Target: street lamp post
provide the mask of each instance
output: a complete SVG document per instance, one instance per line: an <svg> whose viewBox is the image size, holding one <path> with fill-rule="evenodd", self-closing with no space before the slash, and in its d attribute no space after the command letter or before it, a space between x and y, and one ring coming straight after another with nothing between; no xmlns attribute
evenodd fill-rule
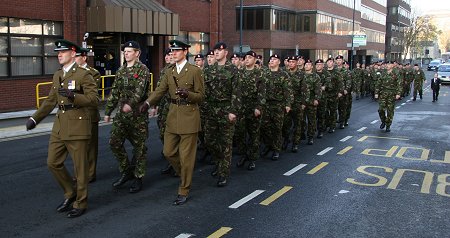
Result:
<svg viewBox="0 0 450 238"><path fill-rule="evenodd" d="M353 69L353 60L354 50L354 46L355 24L355 12L356 4L356 0L354 0L353 3L353 10L352 27L352 33L351 44L351 48L350 65L350 69Z"/></svg>
<svg viewBox="0 0 450 238"><path fill-rule="evenodd" d="M242 55L242 42L243 20L243 0L240 0L240 24L239 22L240 26L240 31L239 48L239 54Z"/></svg>

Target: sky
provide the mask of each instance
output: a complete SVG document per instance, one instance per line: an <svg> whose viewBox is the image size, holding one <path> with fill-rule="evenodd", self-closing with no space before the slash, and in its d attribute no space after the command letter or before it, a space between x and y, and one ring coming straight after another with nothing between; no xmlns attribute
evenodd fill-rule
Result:
<svg viewBox="0 0 450 238"><path fill-rule="evenodd" d="M450 11L450 0L411 0L411 4L412 12L416 12L418 14L416 15L421 15L425 14L429 11L434 10L445 10Z"/></svg>

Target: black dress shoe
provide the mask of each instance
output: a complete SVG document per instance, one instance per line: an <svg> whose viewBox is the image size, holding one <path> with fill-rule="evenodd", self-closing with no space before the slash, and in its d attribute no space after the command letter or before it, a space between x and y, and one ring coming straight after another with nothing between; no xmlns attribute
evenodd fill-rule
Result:
<svg viewBox="0 0 450 238"><path fill-rule="evenodd" d="M308 138L308 143L306 144L311 145L313 145L314 141L313 142L313 138Z"/></svg>
<svg viewBox="0 0 450 238"><path fill-rule="evenodd" d="M76 199L76 195L70 198L66 199L64 199L64 201L58 206L57 206L56 210L59 212L64 212L68 211L72 209L72 204Z"/></svg>
<svg viewBox="0 0 450 238"><path fill-rule="evenodd" d="M73 218L78 217L82 215L83 215L86 210L87 209L82 209L74 208L68 212L67 215L68 218Z"/></svg>
<svg viewBox="0 0 450 238"><path fill-rule="evenodd" d="M247 169L247 170L251 170L250 171L255 169L256 166L254 161L250 161L248 166Z"/></svg>
<svg viewBox="0 0 450 238"><path fill-rule="evenodd" d="M161 170L161 174L171 174L173 170L172 166L171 166L169 162L166 167Z"/></svg>
<svg viewBox="0 0 450 238"><path fill-rule="evenodd" d="M296 153L298 152L298 145L296 144L295 143L292 147L291 152Z"/></svg>
<svg viewBox="0 0 450 238"><path fill-rule="evenodd" d="M227 185L227 178L225 177L220 176L218 180L217 185L219 187L223 187Z"/></svg>
<svg viewBox="0 0 450 238"><path fill-rule="evenodd" d="M348 126L349 125L348 121L345 121L344 124L344 126Z"/></svg>
<svg viewBox="0 0 450 238"><path fill-rule="evenodd" d="M386 132L390 132L391 130L390 131L390 126L387 126L386 128Z"/></svg>
<svg viewBox="0 0 450 238"><path fill-rule="evenodd" d="M384 129L386 125L385 122L382 122L380 126L380 129Z"/></svg>
<svg viewBox="0 0 450 238"><path fill-rule="evenodd" d="M245 156L241 156L241 157L237 163L236 166L238 167L242 167L244 166L246 161L248 160L247 156L243 155Z"/></svg>
<svg viewBox="0 0 450 238"><path fill-rule="evenodd" d="M130 180L134 177L131 173L127 172L123 173L122 173L121 177L117 180L114 182L113 182L112 186L116 188L119 187L125 183Z"/></svg>
<svg viewBox="0 0 450 238"><path fill-rule="evenodd" d="M339 129L344 129L345 128L344 123L340 123Z"/></svg>
<svg viewBox="0 0 450 238"><path fill-rule="evenodd" d="M187 196L182 195L178 195L176 199L173 203L173 205L182 205L187 202Z"/></svg>
<svg viewBox="0 0 450 238"><path fill-rule="evenodd" d="M317 137L318 139L319 137L319 139L323 137L323 132L321 131L319 131Z"/></svg>
<svg viewBox="0 0 450 238"><path fill-rule="evenodd" d="M334 128L330 128L328 131L328 133L334 133L335 131L335 129Z"/></svg>
<svg viewBox="0 0 450 238"><path fill-rule="evenodd" d="M142 188L142 178L135 178L131 186L130 187L129 192L131 193L135 193L139 192Z"/></svg>
<svg viewBox="0 0 450 238"><path fill-rule="evenodd" d="M272 155L271 160L275 161L279 159L279 152L274 151Z"/></svg>

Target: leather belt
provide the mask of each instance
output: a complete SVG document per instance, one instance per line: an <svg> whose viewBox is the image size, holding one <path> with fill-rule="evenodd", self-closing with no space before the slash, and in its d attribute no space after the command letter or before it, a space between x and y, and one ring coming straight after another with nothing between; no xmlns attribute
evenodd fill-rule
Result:
<svg viewBox="0 0 450 238"><path fill-rule="evenodd" d="M70 111L68 110L78 109L78 108L72 105L70 105L58 104L58 109L64 111Z"/></svg>
<svg viewBox="0 0 450 238"><path fill-rule="evenodd" d="M187 105L191 104L186 100L188 99L170 99L170 100L172 104L181 105Z"/></svg>

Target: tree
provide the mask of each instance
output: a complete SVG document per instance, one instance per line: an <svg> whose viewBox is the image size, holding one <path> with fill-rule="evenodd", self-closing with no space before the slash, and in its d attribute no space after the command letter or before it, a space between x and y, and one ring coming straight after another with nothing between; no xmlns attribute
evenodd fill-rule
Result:
<svg viewBox="0 0 450 238"><path fill-rule="evenodd" d="M431 21L431 16L413 16L411 19L411 25L404 30L403 44L404 48L404 61L408 53L413 57L419 53L423 54L425 47L428 46L429 42L433 42L437 39L438 35L442 33Z"/></svg>

